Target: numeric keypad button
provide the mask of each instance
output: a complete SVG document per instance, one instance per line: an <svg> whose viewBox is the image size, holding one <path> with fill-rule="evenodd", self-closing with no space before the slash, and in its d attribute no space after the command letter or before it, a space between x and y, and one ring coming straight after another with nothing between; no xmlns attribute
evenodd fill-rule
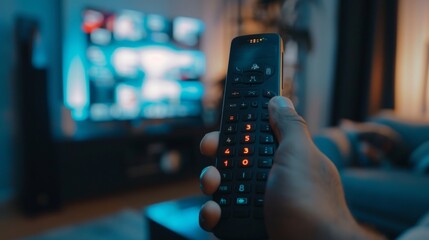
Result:
<svg viewBox="0 0 429 240"><path fill-rule="evenodd" d="M226 116L226 122L230 123L234 123L238 121L238 114L230 114Z"/></svg>
<svg viewBox="0 0 429 240"><path fill-rule="evenodd" d="M254 143L255 141L255 135L253 134L245 134L241 136L240 144L241 143L248 143L246 144Z"/></svg>
<svg viewBox="0 0 429 240"><path fill-rule="evenodd" d="M243 121L255 121L257 118L256 114L254 113L244 113L242 117Z"/></svg>
<svg viewBox="0 0 429 240"><path fill-rule="evenodd" d="M239 151L239 155L244 156L250 156L254 154L254 147L252 146L244 146L242 147L241 147Z"/></svg>
<svg viewBox="0 0 429 240"><path fill-rule="evenodd" d="M244 123L241 127L241 131L244 132L254 132L256 129L256 124L254 123Z"/></svg>
<svg viewBox="0 0 429 240"><path fill-rule="evenodd" d="M227 157L230 156L234 156L235 154L235 148L233 147L224 147L222 150L222 154Z"/></svg>
<svg viewBox="0 0 429 240"><path fill-rule="evenodd" d="M228 171L222 171L224 172L220 172L222 182L223 181L232 181L233 177L233 176L232 172Z"/></svg>
<svg viewBox="0 0 429 240"><path fill-rule="evenodd" d="M251 190L250 184L241 183L237 185L235 191L238 193L249 193Z"/></svg>
<svg viewBox="0 0 429 240"><path fill-rule="evenodd" d="M234 145L236 142L235 138L236 139L234 136L228 136L226 137L225 137L223 141L224 145Z"/></svg>
<svg viewBox="0 0 429 240"><path fill-rule="evenodd" d="M247 168L253 166L253 160L250 158L244 158L239 161L239 166L243 168Z"/></svg>
<svg viewBox="0 0 429 240"><path fill-rule="evenodd" d="M235 124L227 124L226 126L225 124L224 131L227 134L233 134L237 132L237 125Z"/></svg>
<svg viewBox="0 0 429 240"><path fill-rule="evenodd" d="M225 169L232 168L233 166L233 161L230 159L225 159L221 160L221 163L217 165L220 165L220 168Z"/></svg>
<svg viewBox="0 0 429 240"><path fill-rule="evenodd" d="M236 177L239 180L251 180L252 178L252 171L250 170L243 170L239 171Z"/></svg>

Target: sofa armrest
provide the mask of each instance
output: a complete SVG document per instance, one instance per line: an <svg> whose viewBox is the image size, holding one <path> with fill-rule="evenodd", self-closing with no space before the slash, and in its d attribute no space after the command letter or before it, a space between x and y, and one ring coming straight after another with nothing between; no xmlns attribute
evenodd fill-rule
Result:
<svg viewBox="0 0 429 240"><path fill-rule="evenodd" d="M313 140L315 144L323 154L324 154L334 163L338 170L341 170L351 164L353 157L353 149L351 145L350 141L346 135L341 129L337 128L328 128L323 131L319 134L313 136Z"/></svg>
<svg viewBox="0 0 429 240"><path fill-rule="evenodd" d="M429 121L425 120L417 119L411 119L397 116L391 111L386 110L381 112L377 115L370 118L369 121L387 126L391 128L400 135L403 142L406 146L409 151L411 152L424 142L429 140Z"/></svg>

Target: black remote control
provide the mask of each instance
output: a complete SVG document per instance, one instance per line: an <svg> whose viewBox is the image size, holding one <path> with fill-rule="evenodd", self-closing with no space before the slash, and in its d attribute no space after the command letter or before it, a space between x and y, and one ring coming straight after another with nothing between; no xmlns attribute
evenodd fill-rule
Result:
<svg viewBox="0 0 429 240"><path fill-rule="evenodd" d="M282 39L278 34L269 33L261 34L240 36L233 39L231 45L227 76L224 93L220 132L219 146L217 154L216 165L221 175L221 183L213 198L221 207L221 218L214 230L214 234L221 239L263 239L267 238L263 212L265 185L273 161L273 157L277 147L277 142L270 127L268 115L268 103L271 98L282 93L282 55L283 50Z"/></svg>

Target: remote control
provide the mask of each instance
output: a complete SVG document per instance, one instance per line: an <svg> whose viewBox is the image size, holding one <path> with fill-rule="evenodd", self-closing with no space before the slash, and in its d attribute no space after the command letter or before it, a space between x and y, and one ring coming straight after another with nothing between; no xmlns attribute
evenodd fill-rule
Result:
<svg viewBox="0 0 429 240"><path fill-rule="evenodd" d="M221 184L212 197L221 207L221 218L214 230L214 234L221 239L267 239L263 212L265 185L273 161L273 157L277 147L277 142L269 125L268 103L271 98L282 93L282 55L283 50L282 39L277 33L262 34L239 36L232 40L223 100L219 145L216 158L216 165L221 175Z"/></svg>

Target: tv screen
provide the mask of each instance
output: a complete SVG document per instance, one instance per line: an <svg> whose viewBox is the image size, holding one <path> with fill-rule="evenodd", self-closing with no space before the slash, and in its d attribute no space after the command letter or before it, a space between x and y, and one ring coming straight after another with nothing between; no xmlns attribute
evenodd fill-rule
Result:
<svg viewBox="0 0 429 240"><path fill-rule="evenodd" d="M204 23L198 19L186 17L176 17L171 19L161 15L144 13L130 10L125 10L110 12L89 8L85 8L82 13L81 25L79 33L83 36L83 41L79 42L69 41L69 45L84 45L82 46L69 46L68 53L73 53L73 48L81 49L82 54L70 58L67 64L63 82L64 92L64 104L70 112L71 119L81 126L94 126L98 123L131 121L140 123L147 120L167 120L171 121L202 117L202 102L204 87L200 79L205 74L206 66L205 55L200 49L200 43L204 30ZM109 128L114 129L114 125L109 124Z"/></svg>

